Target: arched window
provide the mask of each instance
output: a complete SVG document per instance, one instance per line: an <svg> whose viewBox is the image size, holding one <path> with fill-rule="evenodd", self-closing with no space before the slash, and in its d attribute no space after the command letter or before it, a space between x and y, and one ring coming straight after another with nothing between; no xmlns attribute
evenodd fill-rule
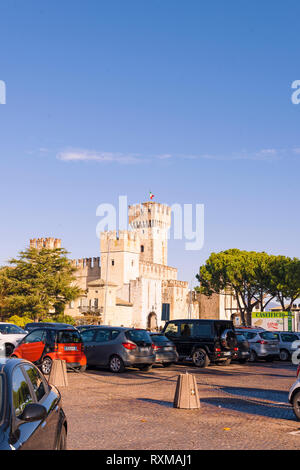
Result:
<svg viewBox="0 0 300 470"><path fill-rule="evenodd" d="M143 254L144 250L144 245L141 245L141 251Z"/></svg>

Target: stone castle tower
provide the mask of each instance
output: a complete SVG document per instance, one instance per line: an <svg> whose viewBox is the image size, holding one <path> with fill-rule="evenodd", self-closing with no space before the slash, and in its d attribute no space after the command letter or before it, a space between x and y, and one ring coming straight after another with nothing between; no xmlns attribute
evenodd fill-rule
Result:
<svg viewBox="0 0 300 470"><path fill-rule="evenodd" d="M168 231L171 225L171 208L165 205L157 203L151 201L140 204L129 206L129 224L133 231L138 234L140 241L140 260L147 262L164 265L167 265L168 235Z"/></svg>

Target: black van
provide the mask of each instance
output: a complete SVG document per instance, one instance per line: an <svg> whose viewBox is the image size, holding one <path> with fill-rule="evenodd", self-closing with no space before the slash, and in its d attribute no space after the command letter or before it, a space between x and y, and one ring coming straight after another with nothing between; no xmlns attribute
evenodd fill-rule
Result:
<svg viewBox="0 0 300 470"><path fill-rule="evenodd" d="M237 342L233 322L228 320L184 319L180 320L171 320L166 323L162 333L170 339L175 344L179 357L179 361L188 360L192 360L195 366L200 367L206 367L210 362L219 363L226 365L230 364L232 358L237 349Z"/></svg>

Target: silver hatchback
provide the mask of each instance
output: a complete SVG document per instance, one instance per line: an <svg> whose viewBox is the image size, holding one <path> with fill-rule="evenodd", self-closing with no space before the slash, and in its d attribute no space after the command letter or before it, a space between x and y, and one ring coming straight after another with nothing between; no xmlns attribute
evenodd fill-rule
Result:
<svg viewBox="0 0 300 470"><path fill-rule="evenodd" d="M236 332L244 335L248 342L250 347L250 354L249 361L254 362L260 359L263 359L269 362L279 358L280 352L279 345L279 341L272 332L262 329L255 329L251 328L247 329L237 329L236 327Z"/></svg>
<svg viewBox="0 0 300 470"><path fill-rule="evenodd" d="M284 361L290 360L294 352L299 349L300 345L300 341L298 336L297 333L291 332L278 331L274 332L275 337L277 338L279 342L280 354L280 358L283 362Z"/></svg>
<svg viewBox="0 0 300 470"><path fill-rule="evenodd" d="M123 372L126 367L136 367L144 371L149 370L152 366L156 359L152 341L149 334L146 330L121 327L98 326L81 332L81 336L84 344L84 350L87 360L87 366L91 366L108 367L112 372L117 373Z"/></svg>

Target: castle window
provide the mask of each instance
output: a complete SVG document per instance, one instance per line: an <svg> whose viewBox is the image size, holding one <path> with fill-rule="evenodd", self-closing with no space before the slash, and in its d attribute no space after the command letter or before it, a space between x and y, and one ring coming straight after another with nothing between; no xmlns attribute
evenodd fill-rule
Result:
<svg viewBox="0 0 300 470"><path fill-rule="evenodd" d="M144 250L144 245L141 245L141 251L143 254Z"/></svg>

